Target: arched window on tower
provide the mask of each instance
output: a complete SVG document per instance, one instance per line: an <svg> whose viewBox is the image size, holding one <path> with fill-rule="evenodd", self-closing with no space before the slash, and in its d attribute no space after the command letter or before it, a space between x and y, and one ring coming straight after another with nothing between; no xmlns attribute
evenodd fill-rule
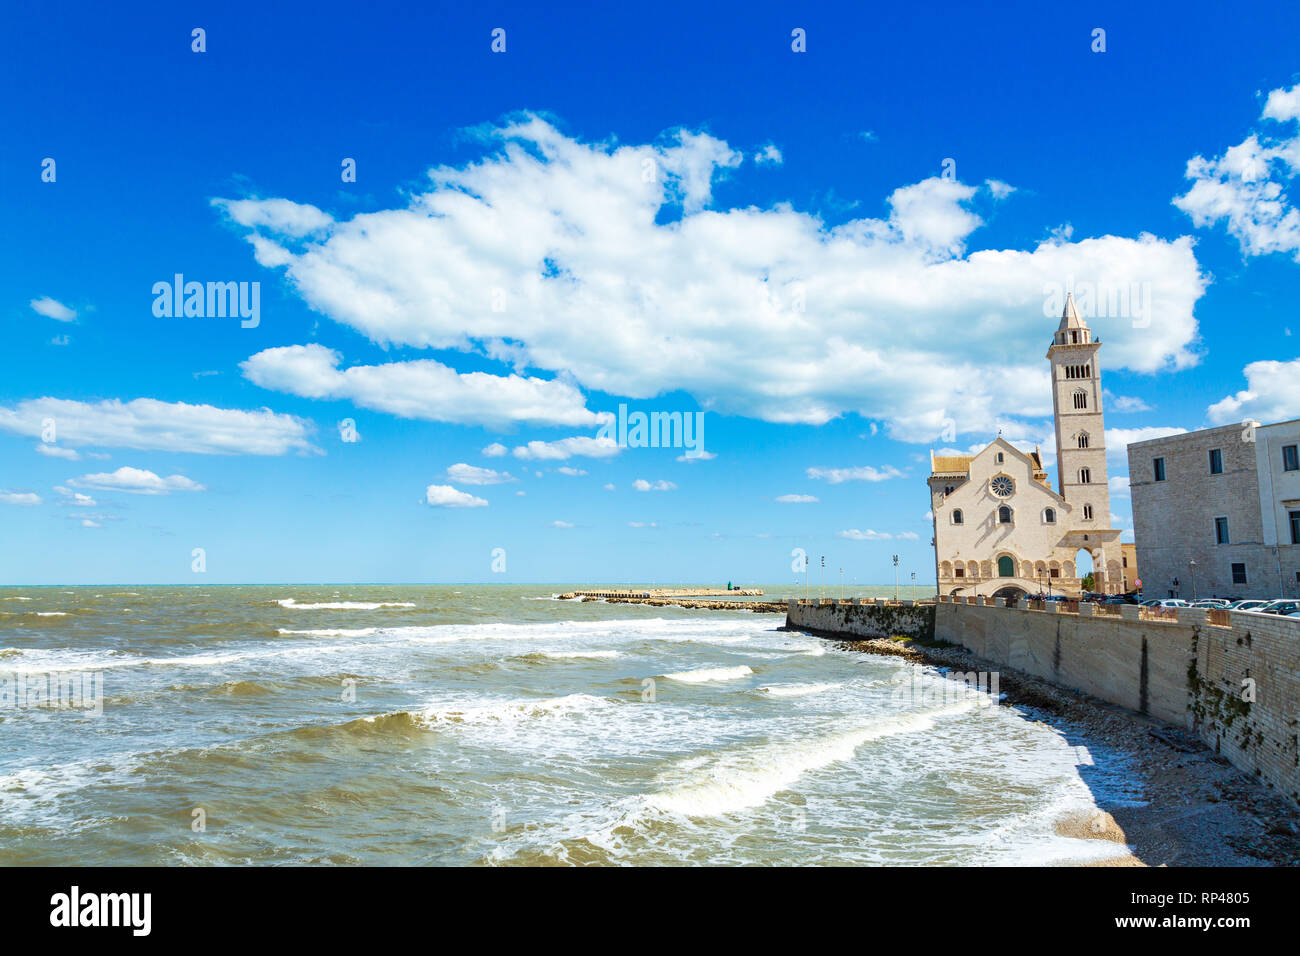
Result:
<svg viewBox="0 0 1300 956"><path fill-rule="evenodd" d="M1083 518L1086 520L1092 520L1093 516L1093 509L1091 505L1085 504L1083 507Z"/></svg>
<svg viewBox="0 0 1300 956"><path fill-rule="evenodd" d="M1045 523L1050 524L1056 523L1056 514L1055 509L1050 507L1045 509L1043 515Z"/></svg>
<svg viewBox="0 0 1300 956"><path fill-rule="evenodd" d="M1073 407L1077 410L1087 408L1087 391L1080 389L1073 392Z"/></svg>
<svg viewBox="0 0 1300 956"><path fill-rule="evenodd" d="M961 509L954 509L952 513L952 523L955 525L959 525L963 524L963 514Z"/></svg>
<svg viewBox="0 0 1300 956"><path fill-rule="evenodd" d="M1089 447L1089 435L1085 432L1081 432L1077 437L1077 447L1081 449L1085 449Z"/></svg>
<svg viewBox="0 0 1300 956"><path fill-rule="evenodd" d="M1012 509L1008 506L999 506L998 513L998 519L999 523L1006 524L1012 523Z"/></svg>
<svg viewBox="0 0 1300 956"><path fill-rule="evenodd" d="M1091 477L1090 468L1085 467L1079 470L1079 483L1083 484L1087 484L1091 483Z"/></svg>

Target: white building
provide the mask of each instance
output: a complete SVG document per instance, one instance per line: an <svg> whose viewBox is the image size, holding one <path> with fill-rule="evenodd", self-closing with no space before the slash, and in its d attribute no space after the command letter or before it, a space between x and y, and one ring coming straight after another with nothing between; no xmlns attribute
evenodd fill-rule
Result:
<svg viewBox="0 0 1300 956"><path fill-rule="evenodd" d="M938 581L943 594L1012 596L1049 590L1075 594L1080 592L1080 551L1091 557L1096 592L1116 593L1125 586L1118 530L1110 527L1110 505L1104 439L1104 420L1098 355L1102 342L1093 340L1070 295L1047 355L1051 365L1057 452L1058 491L1052 491L1038 451L1027 455L1000 437L973 456L936 456L931 452L930 484Z"/></svg>

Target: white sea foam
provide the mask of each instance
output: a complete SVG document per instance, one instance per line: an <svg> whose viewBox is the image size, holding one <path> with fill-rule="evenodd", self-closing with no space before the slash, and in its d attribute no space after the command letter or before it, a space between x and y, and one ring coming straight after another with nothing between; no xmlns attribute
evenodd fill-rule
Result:
<svg viewBox="0 0 1300 956"><path fill-rule="evenodd" d="M94 671L116 668L137 666L145 662L146 658L121 654L111 651L96 651L72 649L18 649L10 648L5 650L0 668L0 674L8 673L15 674L70 672L75 671Z"/></svg>
<svg viewBox="0 0 1300 956"><path fill-rule="evenodd" d="M592 650L588 651L541 651L542 656L551 659L561 660L568 659L611 659L618 656L618 652L613 650Z"/></svg>
<svg viewBox="0 0 1300 956"><path fill-rule="evenodd" d="M686 683L720 682L738 679L753 674L752 669L744 664L739 666L720 668L704 668L688 671L663 674L665 679Z"/></svg>
<svg viewBox="0 0 1300 956"><path fill-rule="evenodd" d="M292 597L276 601L281 607L302 610L311 609L318 610L322 609L333 610L374 610L386 608L414 608L416 604L409 602L352 602L346 601L338 602L298 603Z"/></svg>
<svg viewBox="0 0 1300 956"><path fill-rule="evenodd" d="M292 635L322 637L362 637L371 636L379 632L379 628L371 627L369 628L347 629L312 629L298 630L279 628L277 633L281 635Z"/></svg>
<svg viewBox="0 0 1300 956"><path fill-rule="evenodd" d="M48 617L67 616L68 612L29 612L35 614L35 616Z"/></svg>
<svg viewBox="0 0 1300 956"><path fill-rule="evenodd" d="M767 685L763 686L758 689L772 696L781 698L805 696L818 694L844 687L843 683L824 682L822 683Z"/></svg>
<svg viewBox="0 0 1300 956"><path fill-rule="evenodd" d="M646 807L692 817L710 817L758 806L775 794L787 789L804 774L836 762L849 761L862 744L882 737L931 729L937 718L971 709L969 703L914 714L875 719L855 727L812 738L794 738L767 743L722 755L703 768L691 772L685 780L646 797Z"/></svg>
<svg viewBox="0 0 1300 956"><path fill-rule="evenodd" d="M513 699L486 704L434 704L411 715L416 721L435 728L447 725L504 723L543 717L560 717L588 713L617 705L605 698L579 693L561 697L542 699Z"/></svg>

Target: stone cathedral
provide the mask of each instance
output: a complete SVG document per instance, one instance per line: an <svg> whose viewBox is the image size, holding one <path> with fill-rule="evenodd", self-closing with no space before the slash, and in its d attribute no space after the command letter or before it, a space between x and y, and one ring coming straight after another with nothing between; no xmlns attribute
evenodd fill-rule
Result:
<svg viewBox="0 0 1300 956"><path fill-rule="evenodd" d="M1091 555L1095 592L1116 593L1123 589L1120 531L1111 527L1100 373L1098 355L1101 345L1079 315L1070 294L1047 356L1051 366L1059 489L1052 490L1038 450L1024 454L1001 436L973 456L931 455L930 487L938 578L941 594L1015 597L1025 593L1051 592L1077 596L1082 588L1077 572L1079 552Z"/></svg>

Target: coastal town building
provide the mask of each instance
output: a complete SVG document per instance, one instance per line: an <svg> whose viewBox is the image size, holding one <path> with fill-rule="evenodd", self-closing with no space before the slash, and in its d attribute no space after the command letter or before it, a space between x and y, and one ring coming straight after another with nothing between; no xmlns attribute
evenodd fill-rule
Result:
<svg viewBox="0 0 1300 956"><path fill-rule="evenodd" d="M1266 425L1250 422L1207 429L1131 444L1128 453L1136 544L1144 576L1144 594L1157 597L1229 597L1252 598L1300 597L1300 419Z"/></svg>
<svg viewBox="0 0 1300 956"><path fill-rule="evenodd" d="M1039 451L1024 453L1000 436L975 455L931 455L930 487L939 589L945 595L1015 596L1042 591L1079 594L1088 563L1092 566L1094 592L1117 593L1127 587L1118 529L1112 529L1104 436L1104 418L1098 354L1100 347L1069 296L1047 355L1052 374L1058 489L1053 491Z"/></svg>
<svg viewBox="0 0 1300 956"><path fill-rule="evenodd" d="M1121 545L1121 573L1123 578L1122 591L1128 593L1140 588L1140 575L1138 567L1136 544L1124 541Z"/></svg>

